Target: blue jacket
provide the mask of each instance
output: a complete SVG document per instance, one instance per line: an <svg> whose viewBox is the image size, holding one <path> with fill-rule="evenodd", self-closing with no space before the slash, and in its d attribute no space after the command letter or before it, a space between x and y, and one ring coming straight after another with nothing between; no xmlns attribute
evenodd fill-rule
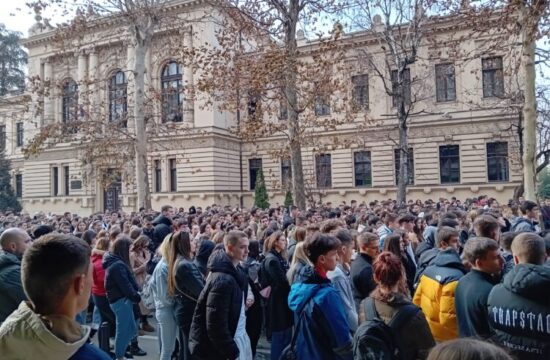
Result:
<svg viewBox="0 0 550 360"><path fill-rule="evenodd" d="M312 359L319 360L349 360L353 359L352 348L352 336L342 301L338 292L332 285L329 279L321 278L309 265L302 271L303 281L292 285L288 300L289 307L294 312L296 329L299 329L295 349L299 360L308 360ZM300 325L298 322L303 310L304 314Z"/></svg>

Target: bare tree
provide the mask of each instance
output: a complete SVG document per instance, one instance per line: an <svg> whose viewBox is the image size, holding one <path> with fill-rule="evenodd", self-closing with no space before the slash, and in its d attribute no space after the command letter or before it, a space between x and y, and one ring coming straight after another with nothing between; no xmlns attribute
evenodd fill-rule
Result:
<svg viewBox="0 0 550 360"><path fill-rule="evenodd" d="M204 72L210 75L200 80L200 90L216 94L216 100L222 108L236 110L238 119L237 130L242 140L254 141L272 136L283 138L282 147L270 152L276 156L289 158L291 163L293 197L297 206L304 210L306 206L306 192L302 149L309 146L319 149L320 144L318 140L320 133L335 129L348 120L331 116L343 102L330 97L331 93L345 96L344 80L341 76L344 51L336 46L342 29L339 23L331 27L327 14L334 13L336 2L331 0L295 0L283 1L275 0L245 1L234 0L216 5L226 19L221 25L217 36L222 48L218 52L205 54L210 60L210 70ZM327 26L333 30L329 33L323 32L321 28ZM313 39L308 40L305 34L312 34Z"/></svg>
<svg viewBox="0 0 550 360"><path fill-rule="evenodd" d="M419 58L419 51L427 34L433 30L429 25L430 19L427 14L435 5L435 1L417 0L403 0L379 2L375 2L364 0L351 1L351 6L345 10L345 15L351 20L352 28L362 30L377 40L378 49L362 49L361 58L367 61L374 73L381 81L385 91L392 99L395 113L390 115L396 117L398 133L397 147L399 151L399 168L397 180L397 201L399 206L406 205L406 190L409 180L409 153L408 136L411 117L416 113L421 113L425 110L417 108L422 99L419 93L410 91L415 84L423 80L417 75L411 78L410 66L416 63ZM383 54L380 59L372 53L379 51Z"/></svg>
<svg viewBox="0 0 550 360"><path fill-rule="evenodd" d="M113 166L127 170L128 176L132 172L136 187L137 199L136 208L151 208L151 201L148 171L148 152L162 150L162 142L158 141L151 144L151 140L160 140L165 134L180 135L189 130L185 125L176 127L173 123L161 124L157 119L163 116L162 111L156 111L155 103L163 95L146 86L146 77L150 75L151 70L145 60L147 54L153 51L152 40L156 31L171 29L175 31L172 40L177 39L182 25L182 18L162 10L172 2L168 0L109 0L103 1L85 0L76 4L71 1L33 1L28 5L34 9L39 20L46 7L52 7L64 13L76 12L76 17L67 23L59 25L56 29L55 46L79 52L79 46L90 40L90 30L99 23L111 21L113 32L110 36L129 43L133 60L125 73L129 91L124 90L124 96L133 98L132 107L120 113L116 120L106 123L104 113L98 109L103 108L97 103L91 104L91 100L95 95L89 90L106 79L90 79L79 84L79 95L87 110L80 104L74 110L73 122L65 123L41 124L40 131L27 147L26 156L38 154L45 148L65 142L75 142L80 145L81 153L88 168L92 167L97 168ZM168 47L189 61L192 52L186 43L175 42ZM35 91L50 96L49 91L60 93L49 82L35 79ZM173 90L184 92L186 96L193 96L192 83L185 88ZM49 26L49 19L42 19L45 26ZM191 21L200 21L196 18L183 25L188 26Z"/></svg>

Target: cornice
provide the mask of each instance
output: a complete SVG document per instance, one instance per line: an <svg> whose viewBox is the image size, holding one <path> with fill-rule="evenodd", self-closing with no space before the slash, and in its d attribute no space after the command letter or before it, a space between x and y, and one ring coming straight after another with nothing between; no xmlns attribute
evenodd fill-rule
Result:
<svg viewBox="0 0 550 360"><path fill-rule="evenodd" d="M207 0L174 0L167 3L160 8L160 14L173 14L182 10L188 10L211 4L211 1ZM90 31L95 31L108 29L112 27L125 25L121 19L122 15L114 14L114 15L99 17L90 21L87 25ZM34 47L43 44L49 43L55 36L60 29L54 29L31 36L20 40L20 44L28 48ZM161 28L160 31L164 31Z"/></svg>

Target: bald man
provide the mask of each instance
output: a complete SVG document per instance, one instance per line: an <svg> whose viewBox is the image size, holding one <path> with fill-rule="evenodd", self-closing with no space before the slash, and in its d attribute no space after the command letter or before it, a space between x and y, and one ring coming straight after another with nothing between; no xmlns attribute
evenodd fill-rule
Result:
<svg viewBox="0 0 550 360"><path fill-rule="evenodd" d="M0 235L0 245L4 253L0 257L0 324L19 306L21 301L26 300L26 296L23 289L21 281L21 260L26 250L31 242L30 236L24 231L18 228L9 228Z"/></svg>

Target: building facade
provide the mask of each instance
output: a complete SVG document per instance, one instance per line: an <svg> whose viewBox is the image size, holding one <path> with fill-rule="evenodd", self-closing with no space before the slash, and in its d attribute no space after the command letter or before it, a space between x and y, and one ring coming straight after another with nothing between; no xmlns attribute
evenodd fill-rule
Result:
<svg viewBox="0 0 550 360"><path fill-rule="evenodd" d="M29 78L40 80L42 90L4 99L0 104L0 140L12 162L13 184L25 210L31 213L39 211L58 213L66 211L87 214L108 209L136 210L135 184L127 180L134 166L108 165L113 153L105 151L105 161L100 165L83 162L82 147L78 142L61 142L27 158L22 151L45 125L69 122L78 116L108 123L118 122L132 134L132 121L125 120L135 101L130 69L136 59L124 29L114 20L96 19L76 44L59 46L55 30L34 26L23 43L29 53ZM223 204L251 206L258 169L263 169L271 203L282 203L291 174L289 160L273 157L271 149L285 146L284 137L275 135L250 142L240 141L231 130L237 120L235 114L209 105L207 96L165 90L176 88L192 88L201 72L178 49L191 49L205 43L215 44L216 22L188 20L201 18L211 10L204 2L184 0L171 4L170 12L186 19L178 29L158 30L151 50L145 55L146 87L160 96L150 96L148 110L159 115L148 120L148 129L164 127L166 132L155 132L148 153L148 167L153 209L168 204L185 207ZM422 85L411 84L411 94L422 97L409 125L409 173L408 199L467 198L484 194L506 202L522 179L517 136L512 129L519 117L503 105L503 94L513 92L512 75L506 71L513 59L509 52L489 50L485 38L462 38L459 46L474 55L464 62L454 58L450 49L435 49L428 44L422 47L423 56L408 68L410 79L422 77ZM392 99L386 92L381 79L355 55L354 47L375 48L377 43L368 32L344 35L343 40L352 44L348 61L355 66L349 78L352 97L362 105L355 122L334 130L335 135L355 140L348 146L321 151L309 146L302 149L306 187L312 201L368 201L395 198L398 163L396 118L388 115L395 111ZM437 36L445 37L465 30L452 19L440 26ZM320 117L336 116L328 106L310 110ZM304 49L313 44L301 38L298 45ZM103 182L105 173L113 175ZM364 118L372 120L364 126Z"/></svg>

